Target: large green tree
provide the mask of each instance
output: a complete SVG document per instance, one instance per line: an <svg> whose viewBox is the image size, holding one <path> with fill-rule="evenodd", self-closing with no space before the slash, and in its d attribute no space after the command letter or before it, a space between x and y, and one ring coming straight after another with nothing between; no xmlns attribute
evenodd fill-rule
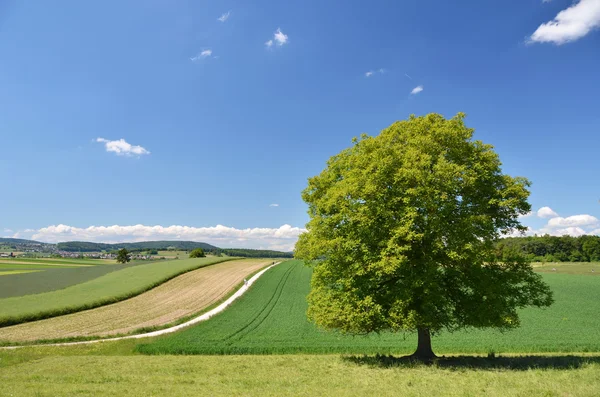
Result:
<svg viewBox="0 0 600 397"><path fill-rule="evenodd" d="M121 248L117 253L116 261L119 263L126 263L130 261L131 260L131 256L128 250L124 248Z"/></svg>
<svg viewBox="0 0 600 397"><path fill-rule="evenodd" d="M309 318L324 328L357 334L382 331L417 331L418 345L413 357L423 359L435 358L431 345L431 335L444 330L452 331L467 327L493 327L507 329L519 326L518 309L527 306L547 307L553 300L549 288L522 257L516 255L497 261L493 243L504 234L524 229L517 217L530 212L528 179L503 174L500 161L492 146L472 139L474 130L464 126L464 114L460 113L450 120L435 114L398 121L375 137L364 135L353 140L353 146L332 157L320 175L311 178L302 196L309 207L310 222L296 245L296 256L314 265L308 311Z"/></svg>
<svg viewBox="0 0 600 397"><path fill-rule="evenodd" d="M206 256L204 250L201 248L197 248L193 250L192 250L189 255L189 258L202 258Z"/></svg>

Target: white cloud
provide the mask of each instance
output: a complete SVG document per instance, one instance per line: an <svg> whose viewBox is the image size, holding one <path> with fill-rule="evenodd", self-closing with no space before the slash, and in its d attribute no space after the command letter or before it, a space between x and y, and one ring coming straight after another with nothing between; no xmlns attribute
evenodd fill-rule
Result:
<svg viewBox="0 0 600 397"><path fill-rule="evenodd" d="M519 215L519 217L520 219L527 218L531 217L533 214L533 212L531 211L523 215Z"/></svg>
<svg viewBox="0 0 600 397"><path fill-rule="evenodd" d="M189 59L193 62L199 61L201 60L212 56L212 51L211 49L207 49L202 51L197 55ZM216 55L214 58L218 58Z"/></svg>
<svg viewBox="0 0 600 397"><path fill-rule="evenodd" d="M423 89L424 89L422 85L420 85L416 87L411 91L412 96L413 95L415 95L423 91Z"/></svg>
<svg viewBox="0 0 600 397"><path fill-rule="evenodd" d="M271 48L274 44L277 44L277 46L282 46L288 42L288 36L282 32L280 28L278 28L274 33L273 39L268 40L265 44L267 48Z"/></svg>
<svg viewBox="0 0 600 397"><path fill-rule="evenodd" d="M382 74L386 73L386 70L384 68L380 68L375 72L372 70L369 71L365 73L365 76L368 77L372 76L374 73L378 73Z"/></svg>
<svg viewBox="0 0 600 397"><path fill-rule="evenodd" d="M549 207L545 206L546 207L541 207L537 212L537 216L541 218L549 218L558 217L559 215Z"/></svg>
<svg viewBox="0 0 600 397"><path fill-rule="evenodd" d="M413 80L413 78L407 74L405 73L404 75L411 80Z"/></svg>
<svg viewBox="0 0 600 397"><path fill-rule="evenodd" d="M559 12L555 18L551 21L541 24L529 39L529 43L540 42L538 43L549 42L559 45L578 40L600 26L600 0L580 0L568 8Z"/></svg>
<svg viewBox="0 0 600 397"><path fill-rule="evenodd" d="M599 225L600 221L596 217L589 215L586 214L582 215L578 215L570 216L565 218L561 217L557 217L553 218L548 221L548 227L553 228L566 227L593 226Z"/></svg>
<svg viewBox="0 0 600 397"><path fill-rule="evenodd" d="M12 233L13 231L13 230L6 228L4 229L4 233Z"/></svg>
<svg viewBox="0 0 600 397"><path fill-rule="evenodd" d="M279 204L273 203L274 204L270 204L269 207L279 207Z"/></svg>
<svg viewBox="0 0 600 397"><path fill-rule="evenodd" d="M231 11L228 11L220 16L220 17L216 19L221 22L225 22L229 17L231 13Z"/></svg>
<svg viewBox="0 0 600 397"><path fill-rule="evenodd" d="M222 247L229 247L250 248L267 247L271 249L284 249L291 252L299 235L307 230L285 224L278 228L256 228L238 229L221 225L210 227L195 227L174 225L166 227L158 225L154 226L139 225L125 226L114 225L110 226L93 226L81 228L60 224L39 229L31 238L45 242L54 243L64 241L80 241L103 242L109 243L160 240L198 241L210 243Z"/></svg>
<svg viewBox="0 0 600 397"><path fill-rule="evenodd" d="M276 32L274 34L274 38L278 45L281 46L287 43L288 39L288 36L283 33L279 27Z"/></svg>
<svg viewBox="0 0 600 397"><path fill-rule="evenodd" d="M117 155L132 156L136 155L137 156L150 154L151 152L141 146L136 145L132 145L127 142L123 139L116 140L112 141L102 138L97 138L96 142L100 143L104 143L107 152L113 152L117 154Z"/></svg>

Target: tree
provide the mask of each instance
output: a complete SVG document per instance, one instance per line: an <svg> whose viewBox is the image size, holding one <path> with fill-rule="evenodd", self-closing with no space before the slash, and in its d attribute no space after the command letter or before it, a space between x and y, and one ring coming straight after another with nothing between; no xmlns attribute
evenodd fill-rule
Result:
<svg viewBox="0 0 600 397"><path fill-rule="evenodd" d="M469 327L510 329L520 325L517 309L527 306L547 307L553 301L550 289L532 269L523 256L514 250L499 260L495 254L494 244L502 234L526 229L519 222L518 216L530 212L528 179L502 174L500 161L492 146L472 140L473 130L464 126L464 114L460 113L448 121L440 115L432 114L395 123L375 137L364 135L353 140L353 146L332 157L320 175L310 178L302 197L309 207L310 222L296 245L296 255L314 267L308 303L308 317L321 327L357 334L383 331L418 332L418 347L411 357L428 360L435 357L431 345L431 336L443 330L453 331Z"/></svg>
<svg viewBox="0 0 600 397"><path fill-rule="evenodd" d="M119 263L126 263L130 261L131 260L131 256L127 249L123 248L117 252L117 254L116 261Z"/></svg>
<svg viewBox="0 0 600 397"><path fill-rule="evenodd" d="M192 250L189 255L190 258L201 258L206 256L203 249L201 248L197 248L193 250Z"/></svg>

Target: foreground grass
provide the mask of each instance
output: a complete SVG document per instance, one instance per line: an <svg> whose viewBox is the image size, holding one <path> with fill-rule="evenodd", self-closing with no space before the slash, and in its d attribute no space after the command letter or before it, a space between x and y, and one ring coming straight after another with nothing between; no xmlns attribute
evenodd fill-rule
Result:
<svg viewBox="0 0 600 397"><path fill-rule="evenodd" d="M199 312L222 300L226 296L249 275L273 263L270 259L240 259L203 267L175 278L149 291L130 299L106 306L58 317L8 327L0 328L0 341L18 342L67 338L127 334L139 329L163 326Z"/></svg>
<svg viewBox="0 0 600 397"><path fill-rule="evenodd" d="M600 356L537 356L489 359L483 358L451 358L430 366L410 364L388 358L329 355L241 356L138 356L124 355L132 346L125 343L111 346L102 346L79 348L29 348L16 351L0 351L0 396L143 395L175 395L179 396L216 395L274 396L289 395L324 395L347 396L379 395L428 396L527 396L534 395L557 396L596 396L600 386Z"/></svg>
<svg viewBox="0 0 600 397"><path fill-rule="evenodd" d="M48 318L89 309L124 300L140 294L165 282L179 275L198 268L225 261L225 258L203 258L182 260L156 262L135 266L112 272L87 282L71 286L64 289L38 294L0 299L0 327Z"/></svg>
<svg viewBox="0 0 600 397"><path fill-rule="evenodd" d="M291 353L404 354L411 353L416 346L416 336L388 333L363 336L352 336L319 330L306 319L306 297L310 288L311 269L304 266L298 261L289 261L273 268L263 275L249 291L224 312L211 319L177 333L161 337L151 342L143 341L138 348L140 352L148 354L287 354ZM441 334L433 338L433 349L441 354L459 352L467 353L510 352L571 352L600 351L600 318L597 304L600 300L600 278L593 276L575 275L545 274L544 278L555 292L556 304L545 310L531 308L521 311L522 327L505 333L490 329Z"/></svg>

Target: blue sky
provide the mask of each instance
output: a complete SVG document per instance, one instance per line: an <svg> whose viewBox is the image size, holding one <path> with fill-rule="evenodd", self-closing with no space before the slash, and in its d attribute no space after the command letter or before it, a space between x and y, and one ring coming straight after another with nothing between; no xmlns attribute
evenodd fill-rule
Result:
<svg viewBox="0 0 600 397"><path fill-rule="evenodd" d="M319 173L328 158L351 144L351 138L364 132L373 134L407 115L434 112L450 117L460 111L468 113L467 124L476 129L476 138L496 146L508 174L526 176L533 182L531 200L535 213L523 220L534 230L560 234L600 233L599 135L600 131L600 0L415 1L181 1L6 1L0 2L0 167L3 187L0 202L0 236L32 237L49 242L71 240L113 241L174 238L208 241L218 245L290 249L308 219L300 194L308 177Z"/></svg>

